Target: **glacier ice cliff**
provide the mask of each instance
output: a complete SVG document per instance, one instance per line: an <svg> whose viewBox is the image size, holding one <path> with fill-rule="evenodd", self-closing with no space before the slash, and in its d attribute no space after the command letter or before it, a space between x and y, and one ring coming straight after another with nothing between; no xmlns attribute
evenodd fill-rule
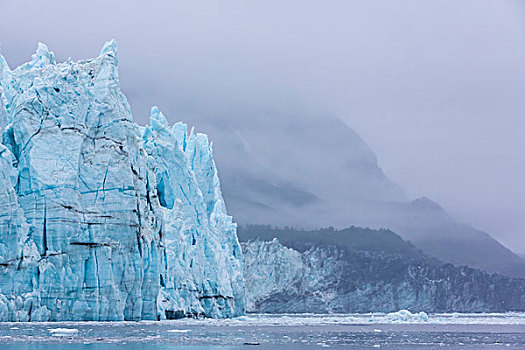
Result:
<svg viewBox="0 0 525 350"><path fill-rule="evenodd" d="M45 45L41 43L30 61L12 70L0 55L0 130L2 137L0 148L0 321L115 320L153 320L198 315L213 317L231 317L244 314L245 308L242 256L236 233L236 225L226 211L210 143L205 135L188 131L186 125L177 122L172 128L157 107L152 108L150 125L142 127L133 122L129 105L119 86L116 43L112 41L105 45L97 59L59 63Z"/></svg>
<svg viewBox="0 0 525 350"><path fill-rule="evenodd" d="M269 241L256 240L243 243L245 269L247 308L248 312L280 313L284 310L289 313L393 312L402 309L430 312L488 312L525 311L525 280L487 273L467 267L459 267L419 258L410 258L404 255L350 249L342 246L306 242L282 244L276 239Z"/></svg>

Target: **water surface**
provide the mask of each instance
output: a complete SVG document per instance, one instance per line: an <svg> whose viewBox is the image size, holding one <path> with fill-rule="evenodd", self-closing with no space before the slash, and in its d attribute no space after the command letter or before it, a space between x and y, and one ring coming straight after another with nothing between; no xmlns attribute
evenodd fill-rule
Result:
<svg viewBox="0 0 525 350"><path fill-rule="evenodd" d="M150 349L154 350L207 349L290 349L328 348L337 349L451 349L525 349L525 314L511 313L507 314L430 314L428 321L414 320L398 320L383 314L305 315L251 315L232 320L188 319L173 321L149 322L112 322L0 323L0 349L4 350L107 350L137 350Z"/></svg>

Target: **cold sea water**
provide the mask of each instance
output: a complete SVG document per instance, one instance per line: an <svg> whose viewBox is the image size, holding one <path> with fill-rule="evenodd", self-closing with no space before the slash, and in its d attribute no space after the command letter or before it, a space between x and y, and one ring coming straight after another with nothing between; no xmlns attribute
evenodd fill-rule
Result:
<svg viewBox="0 0 525 350"><path fill-rule="evenodd" d="M158 350L181 349L306 349L323 348L346 349L525 349L525 313L509 313L505 314L432 314L424 318L418 317L410 318L381 314L305 315L251 315L231 320L189 319L154 322L116 322L0 323L0 349L4 350L102 350L111 349L134 350L151 349Z"/></svg>

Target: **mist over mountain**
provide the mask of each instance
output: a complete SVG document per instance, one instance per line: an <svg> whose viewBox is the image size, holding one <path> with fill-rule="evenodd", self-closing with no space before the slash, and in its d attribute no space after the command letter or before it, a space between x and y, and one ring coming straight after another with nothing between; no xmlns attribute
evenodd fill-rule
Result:
<svg viewBox="0 0 525 350"><path fill-rule="evenodd" d="M442 254L445 260L479 266L491 271L521 271L522 260L482 232L459 223L431 202L409 200L425 194L473 225L492 228L489 232L518 252L523 252L523 210L525 158L521 156L525 100L523 4L517 1L446 1L360 2L334 1L329 4L307 1L248 3L147 3L130 0L125 6L96 0L71 6L56 3L6 0L0 3L0 40L8 61L14 66L27 60L40 40L49 44L61 60L91 56L98 51L101 42L115 37L122 53L121 82L137 121L146 123L151 105L156 104L170 117L170 124L183 119L208 134L213 142L228 207L238 221L312 227L360 225L391 228L431 254ZM386 177L368 147L346 124L356 129L380 156ZM406 196L388 177L405 186Z"/></svg>
<svg viewBox="0 0 525 350"><path fill-rule="evenodd" d="M337 118L327 115L318 116L310 115L288 115L278 116L261 113L244 118L221 116L204 116L193 122L212 134L221 174L228 184L226 186L230 201L229 205L238 213L238 221L264 221L270 214L274 223L295 225L306 224L302 210L325 207L329 203L336 206L371 201L380 203L405 200L402 189L389 180L377 165L376 157L363 140L352 130ZM323 225L337 223L339 213L325 212L325 220L312 219L308 224L313 225Z"/></svg>
<svg viewBox="0 0 525 350"><path fill-rule="evenodd" d="M337 0L327 3L307 0L251 2L239 1L220 1L185 2L173 1L148 2L129 0L125 4L96 0L65 6L60 1L0 0L0 47L12 67L27 61L39 42L46 42L61 62L67 58L80 59L98 54L100 43L115 38L121 53L120 69L122 89L129 98L135 120L146 124L152 104L157 105L170 119L170 123L190 119L187 114L205 112L199 120L224 115L247 122L261 111L271 110L267 119L332 113L356 130L379 157L381 166L392 180L402 186L410 199L422 196L432 198L458 218L488 232L516 252L525 253L525 211L524 197L525 157L520 155L525 146L523 135L525 119L525 30L525 4L520 0L498 1L465 0L461 1L353 1ZM276 148L282 140L272 139L267 141Z"/></svg>
<svg viewBox="0 0 525 350"><path fill-rule="evenodd" d="M525 261L495 240L489 234L457 221L436 203L427 198L408 200L401 187L392 182L378 165L376 156L358 134L334 116L326 115L276 114L251 114L245 118L241 115L226 115L216 116L201 114L188 119L209 134L214 143L215 155L223 185L223 190L226 202L235 219L242 224L267 224L312 229L331 226L342 228L353 225L391 229L423 250L428 255L456 265L466 265L515 277L525 277Z"/></svg>

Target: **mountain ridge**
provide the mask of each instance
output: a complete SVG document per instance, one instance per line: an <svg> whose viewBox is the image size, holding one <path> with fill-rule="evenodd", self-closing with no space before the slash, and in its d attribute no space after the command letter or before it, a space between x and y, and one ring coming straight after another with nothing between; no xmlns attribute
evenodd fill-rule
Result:
<svg viewBox="0 0 525 350"><path fill-rule="evenodd" d="M378 233L366 244L352 247L346 244L334 244L340 237L328 243L307 232L254 226L246 228L241 237L244 254L244 269L246 278L247 312L279 313L283 309L289 312L310 313L388 312L401 309L430 312L500 312L525 310L525 279L515 279L496 274L491 274L464 266L458 267L428 258L422 254L415 255L389 251L390 231L355 228L339 231L331 229L323 230L322 234L329 235L345 234L352 240L363 231L369 234ZM250 236L263 236L253 240ZM381 246L386 249L375 249Z"/></svg>
<svg viewBox="0 0 525 350"><path fill-rule="evenodd" d="M294 113L290 115L273 111L266 113L219 115L205 113L186 117L191 122L197 124L215 140L215 157L221 176L226 203L235 220L241 224L267 224L279 226L291 226L303 229L315 229L331 226L342 228L352 225L375 228L389 228L430 255L450 263L465 264L491 272L497 272L516 277L525 277L525 260L519 257L486 233L458 222L436 203L427 198L408 200L402 188L390 180L379 166L375 154L358 134L335 116ZM267 140L279 140L278 144L272 144Z"/></svg>

